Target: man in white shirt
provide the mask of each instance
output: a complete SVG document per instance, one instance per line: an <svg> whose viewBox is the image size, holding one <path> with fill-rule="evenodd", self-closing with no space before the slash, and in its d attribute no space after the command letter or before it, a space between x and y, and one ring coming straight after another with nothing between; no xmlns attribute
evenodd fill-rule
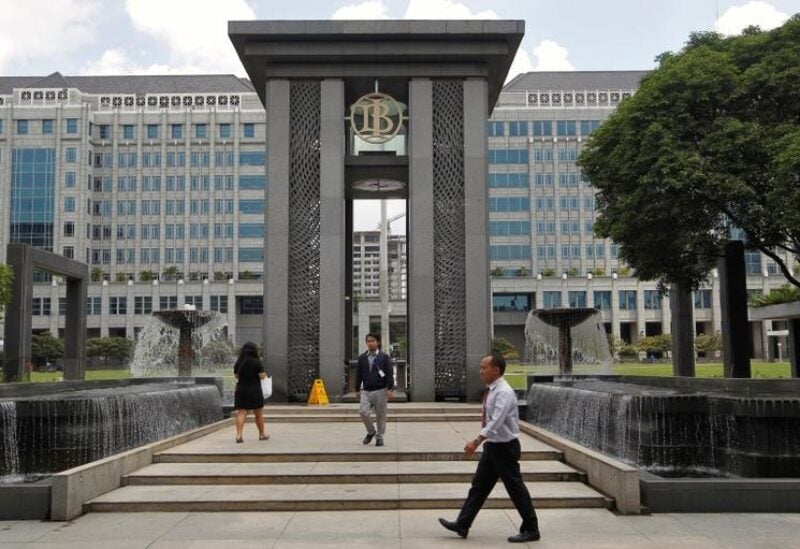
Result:
<svg viewBox="0 0 800 549"><path fill-rule="evenodd" d="M503 377L506 365L504 358L500 354L484 357L480 365L480 377L485 385L480 435L464 446L465 455L470 458L481 444L485 442L483 451L466 500L456 520L451 522L440 517L439 522L447 529L456 533L465 539L474 520L498 479L502 480L509 495L522 519L519 533L508 538L508 542L521 543L540 540L538 521L532 502L530 494L522 478L519 463L521 452L519 440L519 419L516 394Z"/></svg>

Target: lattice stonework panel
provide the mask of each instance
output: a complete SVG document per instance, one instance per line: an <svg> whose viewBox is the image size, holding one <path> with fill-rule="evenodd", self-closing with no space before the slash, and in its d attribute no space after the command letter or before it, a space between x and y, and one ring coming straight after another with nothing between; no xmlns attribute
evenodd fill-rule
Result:
<svg viewBox="0 0 800 549"><path fill-rule="evenodd" d="M457 396L461 397L466 395L466 298L465 275L465 205L463 81L433 81L433 150L434 248L435 382L435 392L438 397Z"/></svg>
<svg viewBox="0 0 800 549"><path fill-rule="evenodd" d="M320 263L320 143L321 87L319 82L303 81L292 81L290 85L290 115L289 230L288 313L288 390L290 396L301 398L307 395L314 379L318 376L319 363Z"/></svg>

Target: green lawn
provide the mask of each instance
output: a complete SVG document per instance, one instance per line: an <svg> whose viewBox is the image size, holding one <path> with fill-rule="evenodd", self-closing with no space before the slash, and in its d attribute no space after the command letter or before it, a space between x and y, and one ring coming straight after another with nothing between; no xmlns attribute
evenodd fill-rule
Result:
<svg viewBox="0 0 800 549"><path fill-rule="evenodd" d="M88 370L86 373L86 380L92 380L115 379L124 379L130 377L130 371L126 369L110 369L106 370ZM63 372L32 372L31 377L31 382L54 382L63 380Z"/></svg>
<svg viewBox="0 0 800 549"><path fill-rule="evenodd" d="M616 363L611 366L611 373L617 375L625 375L658 376L665 377L672 376L672 363ZM788 362L769 362L751 361L753 378L790 378L790 366ZM524 389L527 375L537 370L533 367L517 363L512 363L507 366L506 377L514 389ZM703 378L722 378L722 363L703 363L696 366L696 376Z"/></svg>

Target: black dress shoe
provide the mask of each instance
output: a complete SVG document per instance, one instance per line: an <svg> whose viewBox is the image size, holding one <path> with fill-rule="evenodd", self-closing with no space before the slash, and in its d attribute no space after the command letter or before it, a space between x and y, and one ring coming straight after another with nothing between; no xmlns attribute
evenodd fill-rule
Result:
<svg viewBox="0 0 800 549"><path fill-rule="evenodd" d="M366 445L370 444L370 443L375 436L375 433L370 434L369 432L362 441L364 445Z"/></svg>
<svg viewBox="0 0 800 549"><path fill-rule="evenodd" d="M439 518L439 523L445 528L455 533L462 538L467 538L469 529L459 526L457 522L453 521L449 521L443 518Z"/></svg>
<svg viewBox="0 0 800 549"><path fill-rule="evenodd" d="M508 538L508 542L513 543L523 543L531 541L536 541L540 540L541 536L538 530L527 532L521 532L515 535Z"/></svg>
<svg viewBox="0 0 800 549"><path fill-rule="evenodd" d="M376 439L376 446L381 447L379 446L384 446L384 444L383 437L379 436Z"/></svg>

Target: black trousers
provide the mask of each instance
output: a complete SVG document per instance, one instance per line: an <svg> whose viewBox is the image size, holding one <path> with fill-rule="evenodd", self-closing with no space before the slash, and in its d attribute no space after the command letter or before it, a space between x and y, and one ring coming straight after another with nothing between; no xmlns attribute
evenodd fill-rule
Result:
<svg viewBox="0 0 800 549"><path fill-rule="evenodd" d="M520 442L516 439L506 443L494 443L486 442L475 474L473 478L471 488L456 521L461 527L470 528L482 506L499 479L503 480L504 485L522 520L520 532L528 532L538 530L538 520L532 503L530 494L521 476L519 461L521 454Z"/></svg>

